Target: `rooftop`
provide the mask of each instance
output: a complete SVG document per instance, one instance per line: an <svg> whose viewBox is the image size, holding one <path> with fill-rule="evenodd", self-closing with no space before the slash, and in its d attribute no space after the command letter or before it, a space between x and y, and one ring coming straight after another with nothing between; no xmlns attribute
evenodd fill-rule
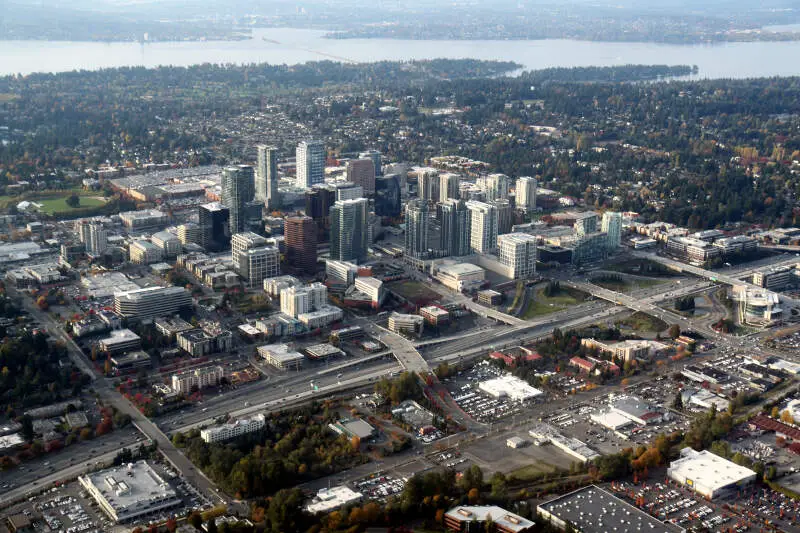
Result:
<svg viewBox="0 0 800 533"><path fill-rule="evenodd" d="M543 392L531 386L525 381L510 374L509 374L482 382L478 385L480 389L496 397L507 397L513 400L522 401L534 398L543 394Z"/></svg>
<svg viewBox="0 0 800 533"><path fill-rule="evenodd" d="M134 513L149 506L151 500L159 500L171 498L177 499L177 492L144 460L96 472L84 476L83 479L90 482L116 512L119 516L129 513Z"/></svg>
<svg viewBox="0 0 800 533"><path fill-rule="evenodd" d="M118 330L111 330L109 337L102 339L102 342L107 345L112 344L123 343L140 340L140 337L132 331L128 329L122 329Z"/></svg>
<svg viewBox="0 0 800 533"><path fill-rule="evenodd" d="M547 513L560 520L571 523L577 531L584 533L607 533L612 530L617 533L640 533L644 531L652 533L677 533L685 531L680 527L662 522L612 494L596 486L588 486L546 502L538 507L539 511Z"/></svg>
<svg viewBox="0 0 800 533"><path fill-rule="evenodd" d="M446 516L456 520L469 522L474 520L480 522L484 522L490 517L494 523L505 531L517 532L518 531L524 531L534 526L533 522L497 506L459 506L447 511Z"/></svg>
<svg viewBox="0 0 800 533"><path fill-rule="evenodd" d="M437 266L438 271L453 276L465 275L472 274L483 273L484 269L476 265L468 263L457 263L455 264L446 264Z"/></svg>
<svg viewBox="0 0 800 533"><path fill-rule="evenodd" d="M315 498L306 507L306 511L313 514L330 511L354 501L358 501L362 498L362 494L354 491L345 485L334 487L326 489L320 489Z"/></svg>
<svg viewBox="0 0 800 533"><path fill-rule="evenodd" d="M669 467L670 475L693 480L694 484L707 487L713 492L732 484L740 482L756 474L754 471L723 458L707 450L699 452L687 447L681 451L681 458L672 462Z"/></svg>

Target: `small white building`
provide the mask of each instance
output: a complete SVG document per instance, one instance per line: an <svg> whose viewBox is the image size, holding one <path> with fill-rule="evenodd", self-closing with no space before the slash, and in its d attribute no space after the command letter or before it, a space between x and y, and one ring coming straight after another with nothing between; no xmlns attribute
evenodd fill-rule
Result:
<svg viewBox="0 0 800 533"><path fill-rule="evenodd" d="M478 388L482 391L496 398L507 398L516 401L523 401L530 400L542 395L543 392L531 386L523 380L510 374L509 374L489 380L480 383Z"/></svg>
<svg viewBox="0 0 800 533"><path fill-rule="evenodd" d="M320 489L317 494L309 504L305 508L309 514L326 513L334 510L349 504L362 501L363 496L361 493L354 491L345 485L324 489Z"/></svg>

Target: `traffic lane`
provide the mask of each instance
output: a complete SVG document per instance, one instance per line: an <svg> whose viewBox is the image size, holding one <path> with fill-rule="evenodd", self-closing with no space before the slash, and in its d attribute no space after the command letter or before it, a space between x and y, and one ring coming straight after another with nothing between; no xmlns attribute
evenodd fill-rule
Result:
<svg viewBox="0 0 800 533"><path fill-rule="evenodd" d="M18 486L31 483L42 479L65 470L73 466L89 462L93 464L99 456L103 455L110 450L119 449L126 447L131 448L144 441L142 435L133 427L127 427L93 439L74 444L54 453L49 453L35 459L21 463L18 467L0 473L0 486L5 490L4 484Z"/></svg>

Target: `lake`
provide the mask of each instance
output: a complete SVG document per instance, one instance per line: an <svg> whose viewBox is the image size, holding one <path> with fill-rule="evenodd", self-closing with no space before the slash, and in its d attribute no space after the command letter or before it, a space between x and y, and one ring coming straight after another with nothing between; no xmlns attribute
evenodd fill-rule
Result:
<svg viewBox="0 0 800 533"><path fill-rule="evenodd" d="M800 55L800 42L773 42L727 43L708 45L676 45L645 43L616 43L563 40L513 41L434 41L375 39L359 39L345 40L323 39L323 31L279 28L255 30L251 40L227 42L104 43L94 42L0 41L0 75L37 72L56 72L126 66L191 65L201 63L254 63L293 64L324 59L359 62L440 58L464 58L510 60L523 64L527 70L549 67L604 66L627 64L680 64L699 65L699 78L734 78L800 75L800 65L793 59Z"/></svg>

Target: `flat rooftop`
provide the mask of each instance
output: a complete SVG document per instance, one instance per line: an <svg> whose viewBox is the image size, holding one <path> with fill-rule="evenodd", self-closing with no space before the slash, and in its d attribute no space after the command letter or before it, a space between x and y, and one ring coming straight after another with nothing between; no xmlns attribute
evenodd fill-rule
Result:
<svg viewBox="0 0 800 533"><path fill-rule="evenodd" d="M469 522L473 520L480 522L485 522L490 516L494 523L505 531L515 532L520 531L525 531L534 526L534 522L506 510L498 506L459 506L447 511L446 515L461 522Z"/></svg>
<svg viewBox="0 0 800 533"><path fill-rule="evenodd" d="M616 533L679 533L685 531L678 526L662 522L612 494L596 486L588 486L549 501L538 506L539 514L545 516L549 515L556 519L571 523L576 530L582 533L607 533L612 531Z"/></svg>
<svg viewBox="0 0 800 533"><path fill-rule="evenodd" d="M669 475L693 480L696 485L703 486L715 491L744 480L755 475L754 471L723 458L707 450L699 452L689 448L684 448L681 452L681 458L669 463Z"/></svg>
<svg viewBox="0 0 800 533"><path fill-rule="evenodd" d="M136 462L96 472L83 476L83 479L91 483L109 504L120 516L136 512L140 509L145 509L149 504L150 500L174 499L179 502L176 491L145 461Z"/></svg>

